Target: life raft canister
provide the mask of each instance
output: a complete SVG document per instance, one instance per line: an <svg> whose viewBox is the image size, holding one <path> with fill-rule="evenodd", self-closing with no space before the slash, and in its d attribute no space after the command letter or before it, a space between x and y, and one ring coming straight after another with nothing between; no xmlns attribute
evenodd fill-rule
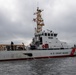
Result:
<svg viewBox="0 0 76 75"><path fill-rule="evenodd" d="M46 44L42 45L43 50L45 47L45 49L50 47L47 45L49 44Z"/></svg>
<svg viewBox="0 0 76 75"><path fill-rule="evenodd" d="M45 47L45 45L42 45L43 50Z"/></svg>
<svg viewBox="0 0 76 75"><path fill-rule="evenodd" d="M45 44L45 48L48 48L48 44Z"/></svg>

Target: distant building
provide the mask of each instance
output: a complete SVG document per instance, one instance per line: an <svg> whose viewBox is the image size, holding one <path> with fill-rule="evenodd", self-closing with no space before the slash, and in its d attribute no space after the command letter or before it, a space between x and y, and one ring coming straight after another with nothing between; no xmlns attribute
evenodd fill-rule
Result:
<svg viewBox="0 0 76 75"><path fill-rule="evenodd" d="M11 45L9 44L0 44L0 51L7 50L12 50L11 47ZM25 50L25 45L23 44L17 44L13 45L13 50Z"/></svg>

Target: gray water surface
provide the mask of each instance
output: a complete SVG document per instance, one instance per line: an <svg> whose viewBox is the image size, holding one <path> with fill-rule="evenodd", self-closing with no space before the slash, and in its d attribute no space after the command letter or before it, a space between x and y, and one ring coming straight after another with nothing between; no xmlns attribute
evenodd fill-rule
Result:
<svg viewBox="0 0 76 75"><path fill-rule="evenodd" d="M65 58L54 58L40 59L29 60L25 60L11 61L6 61L0 62L0 75L76 75L76 57L67 57Z"/></svg>

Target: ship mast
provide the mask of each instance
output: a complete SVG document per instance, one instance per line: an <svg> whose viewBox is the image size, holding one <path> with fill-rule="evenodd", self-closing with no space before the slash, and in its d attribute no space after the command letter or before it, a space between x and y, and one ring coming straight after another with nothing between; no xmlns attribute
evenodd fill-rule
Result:
<svg viewBox="0 0 76 75"><path fill-rule="evenodd" d="M33 19L33 21L37 23L37 28L35 29L36 33L38 33L42 31L42 26L43 28L44 24L41 13L43 10L39 9L39 7L37 7L37 12L34 13L35 16L36 14L36 18Z"/></svg>

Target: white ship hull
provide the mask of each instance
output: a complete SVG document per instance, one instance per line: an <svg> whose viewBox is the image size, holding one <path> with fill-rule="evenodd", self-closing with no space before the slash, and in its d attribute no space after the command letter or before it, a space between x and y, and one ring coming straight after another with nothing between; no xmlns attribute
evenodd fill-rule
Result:
<svg viewBox="0 0 76 75"><path fill-rule="evenodd" d="M0 51L0 61L9 60L16 60L29 59L33 59L46 58L50 58L61 57L65 57L70 56L68 57L72 56L76 56L76 49L66 49L62 50L35 50L21 51Z"/></svg>

